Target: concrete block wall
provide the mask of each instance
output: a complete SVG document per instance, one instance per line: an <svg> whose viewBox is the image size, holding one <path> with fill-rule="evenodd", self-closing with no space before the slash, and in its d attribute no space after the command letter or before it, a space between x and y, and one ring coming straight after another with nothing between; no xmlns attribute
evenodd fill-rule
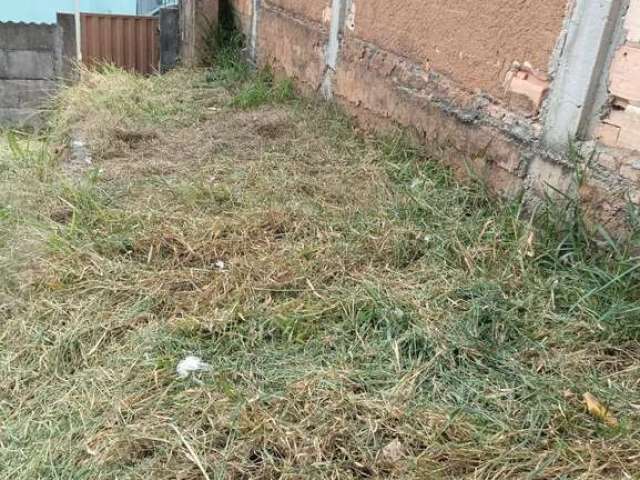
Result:
<svg viewBox="0 0 640 480"><path fill-rule="evenodd" d="M160 72L165 73L177 66L180 58L180 12L177 6L163 7L159 10L160 26Z"/></svg>
<svg viewBox="0 0 640 480"><path fill-rule="evenodd" d="M610 128L621 114L613 110L606 123L610 136L617 140L613 150L596 141L603 113L623 92L626 112L635 112L635 92L640 76L634 69L640 20L636 19L639 0L620 0L542 0L518 2L499 0L461 0L453 3L434 0L229 0L240 28L247 36L250 54L259 66L268 64L280 73L294 78L302 88L340 103L366 126L382 129L394 124L409 127L429 146L463 176L470 167L497 191L509 195L522 194L533 202L554 189L580 194L596 220L614 229L624 228L628 201L640 202L639 178L630 169L640 165L636 150L618 148L629 145L631 133L619 134ZM573 143L583 148L586 157L595 157L580 190L576 188L574 163L568 152ZM627 115L624 120L627 132L636 132L640 121ZM616 52L626 32L630 32L621 51Z"/></svg>
<svg viewBox="0 0 640 480"><path fill-rule="evenodd" d="M63 49L62 30L56 25L15 23L0 23L0 126L38 126L42 119L42 112L49 98L56 90L58 80L63 76Z"/></svg>

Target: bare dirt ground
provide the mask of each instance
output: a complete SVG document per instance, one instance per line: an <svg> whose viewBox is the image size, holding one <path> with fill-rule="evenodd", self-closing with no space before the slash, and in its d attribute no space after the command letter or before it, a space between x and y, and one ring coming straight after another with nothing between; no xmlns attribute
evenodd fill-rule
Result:
<svg viewBox="0 0 640 480"><path fill-rule="evenodd" d="M640 472L640 273L632 239L600 248L572 208L550 204L533 220L524 219L518 202L499 202L478 185L461 185L444 166L397 131L383 137L362 136L336 108L296 97L289 82L274 82L267 73L252 74L238 64L207 71L179 71L163 77L140 78L114 70L85 74L81 83L62 93L47 137L5 133L0 160L0 478L18 479L207 479L338 478L565 479L639 478ZM92 165L69 169L67 142L72 135L91 146ZM175 370L188 355L197 357L208 366L183 378Z"/></svg>

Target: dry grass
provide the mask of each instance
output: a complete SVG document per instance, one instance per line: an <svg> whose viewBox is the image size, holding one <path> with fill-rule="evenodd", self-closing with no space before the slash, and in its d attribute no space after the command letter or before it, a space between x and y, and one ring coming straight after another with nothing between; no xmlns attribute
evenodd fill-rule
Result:
<svg viewBox="0 0 640 480"><path fill-rule="evenodd" d="M183 71L145 79L108 69L104 74L85 73L83 82L63 93L50 138L11 137L0 159L0 363L3 373L0 383L0 477L5 478L180 478L335 478L539 478L620 479L640 476L639 380L640 329L637 261L624 248L599 252L579 229L559 230L549 214L534 225L520 219L518 205L501 204L477 187L457 184L450 173L399 134L385 139L357 137L347 120L330 107L291 98L288 88L244 73ZM84 171L68 170L53 152L71 134L92 144L94 165ZM597 396L620 421L613 428L588 414L580 398L587 391ZM200 355L212 368L194 378L178 380L175 365L188 354Z"/></svg>

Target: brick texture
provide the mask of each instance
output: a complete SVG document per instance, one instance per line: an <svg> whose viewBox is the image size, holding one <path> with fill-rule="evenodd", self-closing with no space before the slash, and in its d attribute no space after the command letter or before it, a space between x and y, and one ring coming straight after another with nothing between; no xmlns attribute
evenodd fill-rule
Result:
<svg viewBox="0 0 640 480"><path fill-rule="evenodd" d="M535 112L538 112L546 95L549 90L549 81L545 76L538 74L531 70L525 67L516 71L512 71L508 73L506 81L506 88L512 94L521 96L527 99L530 103L530 109Z"/></svg>
<svg viewBox="0 0 640 480"><path fill-rule="evenodd" d="M630 5L625 24L625 27L628 33L627 41L635 43L640 43L640 0L631 0Z"/></svg>
<svg viewBox="0 0 640 480"><path fill-rule="evenodd" d="M611 79L610 90L612 94L629 102L640 106L640 46L633 46L628 44L619 49L614 60L611 72Z"/></svg>

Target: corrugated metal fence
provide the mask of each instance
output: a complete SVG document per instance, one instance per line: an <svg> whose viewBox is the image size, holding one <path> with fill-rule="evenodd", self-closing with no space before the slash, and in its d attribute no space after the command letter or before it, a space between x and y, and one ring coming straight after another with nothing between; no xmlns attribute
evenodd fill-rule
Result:
<svg viewBox="0 0 640 480"><path fill-rule="evenodd" d="M90 66L103 63L110 63L127 70L147 74L151 74L159 69L159 20L155 17L90 14L82 14L82 51L84 63Z"/></svg>

